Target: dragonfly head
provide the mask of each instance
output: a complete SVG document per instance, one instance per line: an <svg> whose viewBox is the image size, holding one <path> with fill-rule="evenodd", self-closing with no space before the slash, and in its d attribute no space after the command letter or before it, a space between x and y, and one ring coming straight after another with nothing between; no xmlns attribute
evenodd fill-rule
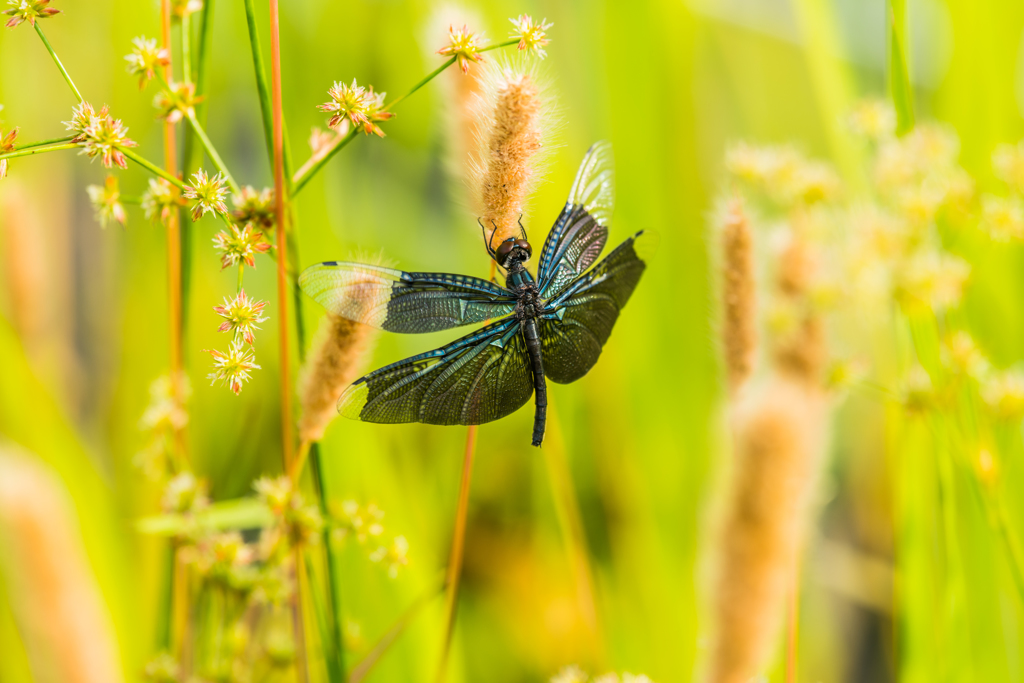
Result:
<svg viewBox="0 0 1024 683"><path fill-rule="evenodd" d="M507 269L513 260L523 263L529 260L532 255L532 248L528 241L524 239L518 239L510 237L501 243L495 252L495 260L501 266Z"/></svg>

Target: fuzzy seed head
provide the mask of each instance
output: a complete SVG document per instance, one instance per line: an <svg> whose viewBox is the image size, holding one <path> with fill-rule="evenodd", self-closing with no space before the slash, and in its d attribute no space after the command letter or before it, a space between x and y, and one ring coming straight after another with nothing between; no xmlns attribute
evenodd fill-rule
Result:
<svg viewBox="0 0 1024 683"><path fill-rule="evenodd" d="M4 136L0 132L0 155L15 151L15 141L18 135L19 128L15 127ZM0 162L0 179L6 178L8 167L8 160L2 159Z"/></svg>
<svg viewBox="0 0 1024 683"><path fill-rule="evenodd" d="M206 350L214 358L214 372L207 376L213 386L218 383L226 385L234 394L239 395L244 383L250 379L252 370L261 369L255 362L254 352L250 348L246 348L242 339L232 341L227 352L223 352L215 350Z"/></svg>
<svg viewBox="0 0 1024 683"><path fill-rule="evenodd" d="M234 221L240 224L246 224L250 223L260 230L266 232L273 227L275 218L274 197L273 188L268 188L258 191L251 186L244 186L239 194L231 196L235 211L231 213Z"/></svg>
<svg viewBox="0 0 1024 683"><path fill-rule="evenodd" d="M224 305L214 307L214 311L225 320L217 331L226 332L232 332L236 340L240 337L251 346L255 343L254 331L259 329L258 324L266 321L268 318L260 316L268 302L251 300L242 289L232 300L225 298Z"/></svg>
<svg viewBox="0 0 1024 683"><path fill-rule="evenodd" d="M359 86L354 78L351 85L336 81L327 93L331 96L331 101L317 106L321 111L332 112L332 116L327 125L340 132L343 121L348 120L352 126L368 135L372 133L381 137L385 136L383 131L375 122L390 120L395 114L383 110L386 93L375 93L372 86L366 88Z"/></svg>
<svg viewBox="0 0 1024 683"><path fill-rule="evenodd" d="M713 606L716 619L716 631L710 651L710 680L719 683L745 683L753 679L768 659L794 572L805 527L809 499L814 488L823 445L827 405L817 388L773 377L738 405L734 414L734 455L715 550L716 577L713 588Z"/></svg>
<svg viewBox="0 0 1024 683"><path fill-rule="evenodd" d="M195 113L195 105L203 99L201 96L196 97L195 84L188 82L177 83L169 82L169 90L161 90L154 98L153 104L160 112L157 117L170 123L175 123L186 117L192 117Z"/></svg>
<svg viewBox="0 0 1024 683"><path fill-rule="evenodd" d="M734 394L749 377L753 369L757 343L756 292L753 239L749 220L742 202L738 198L728 205L721 228L722 270L722 341L726 370L730 388Z"/></svg>
<svg viewBox="0 0 1024 683"><path fill-rule="evenodd" d="M149 81L155 77L156 69L170 64L170 53L166 48L160 47L155 39L150 39L140 36L132 40L133 47L132 52L124 58L128 62L127 71L131 74L139 77L139 89L143 89Z"/></svg>
<svg viewBox="0 0 1024 683"><path fill-rule="evenodd" d="M476 34L470 31L467 25L457 28L453 25L449 26L449 44L437 51L438 54L450 57L455 57L459 66L464 74L468 74L470 62L479 63L484 60L479 50L485 46L485 40L482 33Z"/></svg>
<svg viewBox="0 0 1024 683"><path fill-rule="evenodd" d="M141 205L145 216L148 220L166 223L175 210L186 203L182 197L179 189L164 178L149 179L148 189L142 196Z"/></svg>
<svg viewBox="0 0 1024 683"><path fill-rule="evenodd" d="M201 169L192 175L190 184L185 186L183 193L183 198L194 201L191 212L192 221L196 221L207 213L211 212L218 215L226 215L228 211L225 201L228 191L224 177L219 173L211 178Z"/></svg>
<svg viewBox="0 0 1024 683"><path fill-rule="evenodd" d="M489 236L493 228L490 246L494 247L509 237L520 233L518 223L524 211L525 202L537 179L537 167L544 145L545 102L535 78L529 73L518 72L510 68L488 70L487 92L481 98L477 132L479 156L473 168L479 187L480 218Z"/></svg>
<svg viewBox="0 0 1024 683"><path fill-rule="evenodd" d="M302 413L299 423L299 438L313 442L320 440L329 424L337 415L337 403L344 390L357 378L364 368L377 333L374 328L332 314L328 314L302 372L299 388Z"/></svg>
<svg viewBox="0 0 1024 683"><path fill-rule="evenodd" d="M508 19L516 29L508 37L520 40L517 47L521 51L531 50L541 59L546 58L546 51L542 48L550 42L545 37L545 31L554 25L546 22L546 18L535 24L530 16L525 14L513 19Z"/></svg>
<svg viewBox="0 0 1024 683"><path fill-rule="evenodd" d="M120 201L120 197L118 181L115 176L108 175L103 186L89 185L86 189L98 220L104 229L111 220L118 221L123 227L126 223L126 212Z"/></svg>
<svg viewBox="0 0 1024 683"><path fill-rule="evenodd" d="M46 19L62 11L47 7L51 0L8 0L8 6L12 9L7 9L3 13L11 17L4 26L12 29L25 21L34 27L36 19Z"/></svg>
<svg viewBox="0 0 1024 683"><path fill-rule="evenodd" d="M243 262L250 267L255 268L255 253L267 253L273 246L265 240L263 234L253 228L251 224L247 224L241 228L236 225L232 225L230 232L224 231L219 232L213 239L215 249L221 253L222 270Z"/></svg>

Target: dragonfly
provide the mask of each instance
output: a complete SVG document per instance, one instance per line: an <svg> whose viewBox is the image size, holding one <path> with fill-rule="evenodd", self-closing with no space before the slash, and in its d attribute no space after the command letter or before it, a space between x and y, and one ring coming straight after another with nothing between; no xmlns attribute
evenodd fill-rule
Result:
<svg viewBox="0 0 1024 683"><path fill-rule="evenodd" d="M598 142L589 149L579 168L567 200L541 249L535 279L526 267L533 251L520 221L521 236L507 238L494 249L485 232L487 253L505 273L505 284L461 274L411 272L360 263L329 261L308 267L298 278L303 291L335 315L395 333L428 333L484 322L485 326L447 345L382 367L354 381L339 398L338 412L350 418L373 423L424 423L438 425L477 425L497 420L517 411L534 395L535 408L532 445L540 446L544 438L548 401L546 379L563 385L580 379L595 365L620 313L636 287L656 243L656 236L647 230L634 234L594 266L606 243L614 199L614 168L610 143Z"/></svg>

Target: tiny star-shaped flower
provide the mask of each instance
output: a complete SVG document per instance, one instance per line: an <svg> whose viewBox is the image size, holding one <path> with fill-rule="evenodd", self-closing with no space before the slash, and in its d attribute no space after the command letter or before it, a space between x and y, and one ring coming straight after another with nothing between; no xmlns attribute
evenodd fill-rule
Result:
<svg viewBox="0 0 1024 683"><path fill-rule="evenodd" d="M92 159L99 157L106 168L111 168L116 165L121 168L127 168L126 158L121 149L135 147L139 144L127 137L128 128L119 119L115 119L108 114L108 109L105 105L98 114L91 115L86 125L72 141L81 144L83 148L82 153ZM76 109L72 122L65 122L69 130L76 130L82 119L91 109L84 103Z"/></svg>
<svg viewBox="0 0 1024 683"><path fill-rule="evenodd" d="M149 179L149 189L142 195L141 205L147 220L166 222L172 214L175 209L186 204L177 187L173 185L164 178Z"/></svg>
<svg viewBox="0 0 1024 683"><path fill-rule="evenodd" d="M255 253L265 253L271 249L272 245L264 240L263 234L253 228L251 224L247 224L240 229L237 225L232 225L230 234L226 231L219 232L213 239L215 247L221 254L222 270L242 262L251 267L255 267Z"/></svg>
<svg viewBox="0 0 1024 683"><path fill-rule="evenodd" d="M127 71L133 75L139 76L139 89L143 89L148 82L155 77L156 68L168 65L170 61L170 52L165 48L159 47L156 40L143 37L137 37L132 41L134 46L132 52L124 57L128 64Z"/></svg>
<svg viewBox="0 0 1024 683"><path fill-rule="evenodd" d="M351 125L367 134L372 133L384 138L383 130L375 122L388 120L393 117L393 113L382 110L386 93L375 93L372 86L366 88L359 86L355 78L350 86L340 82L335 82L328 92L333 100L317 106L322 111L334 113L327 125L339 132L343 123L347 119Z"/></svg>
<svg viewBox="0 0 1024 683"><path fill-rule="evenodd" d="M207 213L211 212L221 215L227 214L228 210L224 200L228 192L224 178L219 173L211 178L207 174L204 170L200 169L191 177L191 184L185 186L183 197L194 201L191 213L192 220L196 221Z"/></svg>
<svg viewBox="0 0 1024 683"><path fill-rule="evenodd" d="M15 127L5 136L0 136L0 154L10 153L14 151L15 147L14 143L19 132L19 128ZM8 167L8 160L3 158L0 162L0 179L6 178Z"/></svg>
<svg viewBox="0 0 1024 683"><path fill-rule="evenodd" d="M126 225L126 212L120 201L119 185L116 176L108 175L103 186L89 185L86 189L96 214L97 219L105 229L110 220L117 220L122 226Z"/></svg>
<svg viewBox="0 0 1024 683"><path fill-rule="evenodd" d="M244 186L239 194L232 196L232 202L236 209L232 214L235 221L240 224L253 223L263 231L267 231L273 227L275 218L274 211L274 194L272 188L264 188L261 192L250 186Z"/></svg>
<svg viewBox="0 0 1024 683"><path fill-rule="evenodd" d="M482 34L477 35L469 30L467 24L457 29L453 24L449 28L449 34L450 44L437 51L438 54L455 57L463 73L468 73L470 62L480 62L484 60L480 52L484 39Z"/></svg>
<svg viewBox="0 0 1024 683"><path fill-rule="evenodd" d="M171 123L175 123L186 117L194 116L195 105L203 99L201 96L197 97L195 91L195 84L186 82L178 83L172 82L168 84L171 90L161 90L154 98L153 105L160 111L159 118Z"/></svg>
<svg viewBox="0 0 1024 683"><path fill-rule="evenodd" d="M519 51L533 50L541 60L546 57L546 51L542 48L550 42L545 37L545 31L554 25L546 22L546 18L535 24L530 16L525 14L515 19L509 19L516 29L510 33L510 37L519 39L518 47Z"/></svg>
<svg viewBox="0 0 1024 683"><path fill-rule="evenodd" d="M11 17L4 26L12 29L25 21L34 27L36 19L46 19L62 11L47 6L51 0L8 0L8 6L12 8L2 12Z"/></svg>
<svg viewBox="0 0 1024 683"><path fill-rule="evenodd" d="M221 382L227 385L237 396L240 392L244 383L251 378L251 371L262 368L255 363L254 353L251 348L247 348L242 340L236 340L231 343L227 352L223 352L215 350L206 350L214 358L214 372L208 375L212 385Z"/></svg>
<svg viewBox="0 0 1024 683"><path fill-rule="evenodd" d="M250 347L255 343L254 331L260 329L257 324L264 322L269 318L260 316L267 302L250 300L242 288L235 298L230 300L225 298L224 305L214 307L214 311L225 320L217 330L223 332L232 331L236 339L240 336Z"/></svg>

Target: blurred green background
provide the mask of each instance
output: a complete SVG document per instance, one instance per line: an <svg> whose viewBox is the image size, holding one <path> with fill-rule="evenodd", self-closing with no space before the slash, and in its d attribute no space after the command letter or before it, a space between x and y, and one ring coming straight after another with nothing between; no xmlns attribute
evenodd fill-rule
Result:
<svg viewBox="0 0 1024 683"><path fill-rule="evenodd" d="M884 94L886 9L881 1L752 0L539 1L473 3L491 40L505 37L509 18L526 12L554 23L542 71L560 111L550 167L524 222L537 245L565 200L576 166L590 143L607 138L614 144L618 176L611 244L643 228L660 232L661 247L593 372L575 384L551 389L592 553L605 657L595 657L579 611L543 458L528 442L532 409L481 428L471 499L465 578L452 663L452 678L500 682L545 680L564 665L643 672L660 682L692 680L708 630L702 614L710 508L721 448L721 383L715 353L706 229L721 181L722 155L729 140L787 141L849 169L839 118L860 96ZM130 464L143 442L138 426L152 380L167 370L164 234L131 207L127 229L98 227L83 188L106 175L99 165L62 152L14 161L0 191L0 434L34 451L59 471L74 500L89 554L114 621L128 677L135 677L155 649L163 564L162 545L133 531L133 519L157 511L159 494ZM315 179L297 202L301 264L377 252L402 269L488 274L474 217L460 200L462 190L444 174L442 90L432 85L401 105L383 140L360 137ZM344 555L345 612L372 642L446 565L466 429L336 422L323 442L331 491L381 506L388 530L409 538L411 567L393 581L354 551ZM995 144L1021 138L1023 5L1005 1L979 3L920 1L909 3L910 61L918 117L950 122L962 138L962 164L984 185L993 183L989 155ZM234 288L234 272L221 272L210 241L220 225L210 217L187 226L195 238L185 354L194 391L190 437L197 467L217 500L246 495L255 477L280 470L274 269L266 259L246 278L247 291L272 303L256 349L260 370L238 398L208 383L209 357L201 350L224 346L212 307ZM327 119L315 109L334 80L357 80L398 95L441 62L422 38L436 6L428 2L289 0L281 6L285 114L296 159L305 159L307 132ZM43 26L88 101L109 104L151 160L161 156L161 129L151 106L152 90L140 93L122 61L134 36L159 34L156 0L56 1L65 13ZM857 603L822 583L812 562L804 574L801 681L892 681L895 665L890 611ZM216 0L208 131L240 183L271 185L241 1ZM881 529L862 539L864 525L831 523L834 540L891 557L885 454L880 440L860 448L856 406L844 413L827 482L826 521L867 514ZM60 136L74 101L30 27L0 31L0 118L28 141ZM969 253L977 266L967 310L989 353L1004 365L1021 359L1020 251ZM441 607L436 600L374 672L374 680L423 680L434 672ZM5 597L0 597L0 681L23 680L26 659ZM452 334L381 337L373 362L378 366L439 345ZM1022 681L1019 625L1012 604L998 615L1011 656L990 680ZM125 194L142 194L149 176L133 167L118 174ZM307 298L304 322L313 331L323 311ZM269 44L261 2L263 45Z"/></svg>

